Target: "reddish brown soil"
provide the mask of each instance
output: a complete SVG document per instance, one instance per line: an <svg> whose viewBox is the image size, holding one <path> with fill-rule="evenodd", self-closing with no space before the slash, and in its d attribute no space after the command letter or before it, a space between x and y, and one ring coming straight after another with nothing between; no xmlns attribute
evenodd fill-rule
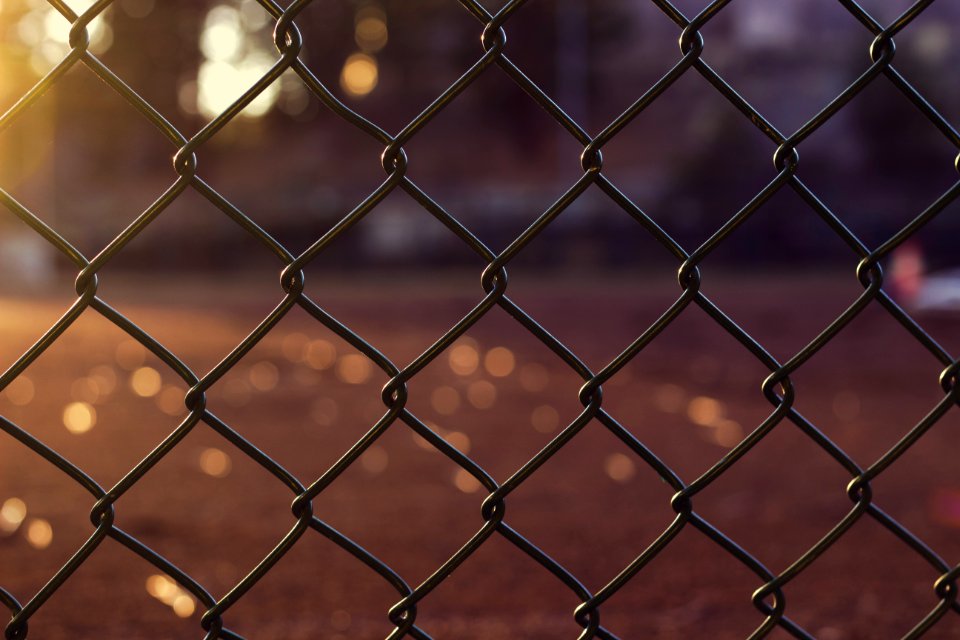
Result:
<svg viewBox="0 0 960 640"><path fill-rule="evenodd" d="M291 491L203 423L116 503L116 524L188 572L215 597L221 597L267 554L294 524ZM753 429L772 409L759 390L767 369L693 306L604 388L604 407L688 483L726 453L732 436ZM662 533L673 519L668 486L601 425L593 422L508 498L506 521L596 592ZM27 370L35 397L21 407L2 397L2 414L76 464L105 488L115 483L179 424L152 399L135 396L115 353L126 337L90 310ZM352 445L384 410L378 392L387 377L377 372L363 384L345 384L332 369L317 370L284 355L284 337L296 333L332 342L341 357L352 350L297 308L209 394L209 409L308 485ZM378 556L415 587L481 528L483 491L465 492L454 484L457 467L443 455L420 446L408 427L397 422L377 443L375 452L350 468L313 502L316 515ZM442 429L497 481L505 480L555 435L532 428L531 413L548 404L566 425L577 415L579 379L510 317L496 308L469 333L483 352L500 345L515 353L517 366L509 376L454 375L445 353L410 383L409 409ZM864 468L876 460L939 401L939 364L875 304L793 376L798 409ZM846 470L787 421L693 501L697 512L775 572L786 569L850 510ZM821 640L900 638L938 603L931 585L939 573L889 532L866 516L786 588L788 616ZM386 610L400 598L386 582L328 540L309 530L283 560L223 617L227 627L251 639L378 639L390 633ZM601 608L603 625L623 639L744 638L763 620L749 598L764 581L690 526ZM496 534L420 604L417 623L437 640L574 639L581 632L571 615L579 600L558 580ZM158 570L109 538L30 620L31 639L200 639L200 608L186 620L146 592L145 583ZM91 496L58 470L5 434L0 441L0 500L19 496L27 505L27 520L0 541L0 584L25 604L90 535ZM200 373L206 372L281 299L273 292L206 285L184 290L124 287L103 295ZM672 287L623 280L601 287L571 280L510 289L511 296L597 370L656 319L677 293ZM327 284L311 290L318 301L400 365L409 362L480 299L457 286L419 281L396 286ZM952 411L873 484L874 501L952 564L960 561L957 411ZM781 362L794 354L858 295L856 280L770 278L705 280L704 290ZM66 300L11 295L0 310L2 367L9 366L65 308ZM119 376L116 389L96 402L97 424L85 434L69 433L62 422L63 408L81 393L72 383L105 364ZM211 446L227 453L233 466L223 479L202 473L199 456ZM957 318L919 318L932 335L957 350ZM498 393L492 408L476 409L464 397L471 382L490 380ZM446 384L460 392L461 407L444 416L430 404L433 390ZM546 366L550 384L540 392L523 389L520 372L532 362ZM54 540L44 550L30 546L25 532L36 517L50 522ZM960 618L949 613L927 636L940 639L960 637ZM720 408L726 431L694 424L697 408ZM258 370L270 388L272 367L277 368L278 385L267 391L249 390ZM152 355L143 363L161 370L165 385L178 382Z"/></svg>

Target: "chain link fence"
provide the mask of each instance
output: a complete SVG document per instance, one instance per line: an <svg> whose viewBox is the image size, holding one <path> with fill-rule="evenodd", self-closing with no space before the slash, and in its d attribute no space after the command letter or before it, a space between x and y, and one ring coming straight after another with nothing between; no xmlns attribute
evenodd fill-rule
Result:
<svg viewBox="0 0 960 640"><path fill-rule="evenodd" d="M874 502L871 484L958 404L958 363L886 292L880 263L960 197L959 181L879 246L866 246L799 176L801 145L871 83L891 83L953 145L960 149L960 134L895 67L895 40L933 1L920 0L886 26L852 0L837 0L873 37L868 65L861 75L795 132L784 134L744 99L703 57L707 44L700 30L730 4L730 0L716 0L690 18L667 0L652 1L677 27L680 55L668 72L598 134L590 135L504 53L511 16L527 2L511 0L494 14L476 0L459 1L476 20L481 43L474 64L399 132L390 133L342 103L300 58L304 42L295 20L312 2L296 0L286 7L271 0L258 1L275 22L276 62L245 94L189 138L88 50L88 24L112 3L99 0L80 16L59 0L49 1L71 24L68 55L0 117L0 132L13 124L74 66L85 65L168 139L172 149L174 180L166 191L96 255L86 255L6 191L0 190L2 205L76 265L76 301L60 319L0 377L0 389L6 388L83 314L99 314L155 354L190 388L183 401L190 415L114 486L102 487L84 471L12 421L0 417L3 432L40 456L93 496L91 536L39 591L20 599L0 586L0 600L12 615L4 634L10 640L28 638L28 622L102 544L121 544L171 578L203 605L202 627L205 639L242 637L229 629L230 611L304 536L321 535L347 552L397 591L397 603L384 613L395 627L387 638L431 638L430 630L417 625L417 607L493 536L508 541L564 585L581 602L572 613L570 637L614 639L618 630L603 626L603 605L635 578L685 529L694 529L755 575L757 587L751 597L759 623L750 638L763 638L779 629L796 638L814 637L791 618L785 599L790 583L821 557L860 519L874 519L902 543L902 554L914 554L930 567L929 610L904 637L921 638L944 617L960 611L956 588L960 565L952 565ZM188 189L197 192L277 257L283 300L218 364L203 376L100 297L98 274ZM293 254L197 175L198 155L251 102L290 69L331 112L382 145L383 182L300 255ZM502 251L494 252L409 177L405 146L482 74L504 74L541 106L581 147L582 176ZM507 295L509 264L590 187L596 187L676 258L679 293L674 303L613 360L595 372ZM400 367L304 292L304 268L397 189L408 194L487 264L480 277L483 299L411 363ZM319 478L299 479L207 409L207 393L296 306L358 350L391 379L382 389L383 416ZM697 248L681 246L604 174L602 148L685 74L698 75L767 137L774 160L768 184ZM289 531L256 567L219 600L169 560L115 524L115 504L194 429L211 429L289 488L293 498ZM542 449L501 483L407 409L408 383L489 312L499 307L516 321L516 331L532 334L584 382L578 395L583 411ZM684 480L603 407L603 386L690 307L699 307L770 372L759 389L770 405L769 415L701 476ZM672 488L672 523L611 581L594 592L505 520L508 497L592 421L599 422ZM781 363L701 291L701 263L781 189L795 192L849 249L850 265L863 293L804 348ZM476 533L419 585L410 585L400 574L314 513L313 502L389 429L410 429L480 482L487 493ZM941 364L941 400L886 453L863 468L796 409L791 376L869 306L881 307ZM849 511L829 532L780 573L773 572L698 513L696 497L775 430L795 427L848 473Z"/></svg>

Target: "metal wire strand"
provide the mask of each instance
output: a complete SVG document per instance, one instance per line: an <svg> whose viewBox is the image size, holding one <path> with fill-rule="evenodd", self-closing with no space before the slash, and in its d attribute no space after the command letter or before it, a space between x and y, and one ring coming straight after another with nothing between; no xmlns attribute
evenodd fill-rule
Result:
<svg viewBox="0 0 960 640"><path fill-rule="evenodd" d="M395 134L344 105L316 76L301 56L304 41L295 19L316 2L297 0L285 7L273 0L257 0L273 21L277 56L270 68L235 101L192 136L188 137L88 50L87 27L113 0L98 0L79 16L60 0L48 0L72 24L67 55L0 117L0 132L11 126L76 65L85 65L172 144L170 186L92 258L84 255L54 228L0 187L0 205L75 265L77 299L0 377L1 392L84 314L98 314L154 354L190 388L183 400L189 414L111 488L100 487L84 470L6 418L0 417L0 429L92 495L90 536L37 593L17 596L0 585L0 602L10 613L6 640L27 639L30 619L108 539L116 542L174 580L206 607L198 634L207 639L241 639L227 627L231 609L306 535L316 534L350 554L396 591L399 600L384 614L393 626L388 639L432 637L417 624L417 606L493 536L500 536L551 575L580 602L571 613L571 637L616 639L615 632L601 625L602 607L689 527L757 577L756 591L744 595L757 609L757 626L750 638L764 638L778 628L795 638L813 637L787 616L786 588L863 518L871 518L931 567L931 609L903 638L920 638L950 612L960 613L957 597L960 565L952 566L877 504L871 484L960 402L957 380L960 364L885 292L880 262L960 198L958 181L902 228L873 249L861 241L801 178L800 146L873 82L890 82L960 152L960 134L894 66L895 40L933 1L919 0L885 27L853 0L837 0L873 37L862 73L791 135L783 134L705 61L710 46L700 31L727 7L729 0L716 0L691 19L668 0L651 0L679 30L679 57L665 63L662 77L593 137L504 53L510 20L527 2L511 0L493 14L479 0L459 0L463 8L478 22L476 58L456 80ZM188 190L194 191L278 259L279 286L274 309L211 370L200 376L159 341L107 303L99 294L99 273ZM384 181L298 256L291 252L198 175L198 155L239 113L290 69L331 113L384 147L376 162L386 171ZM508 77L581 147L582 174L499 254L407 176L408 157L404 147L482 75L495 73ZM508 265L589 189L596 188L677 260L677 300L612 360L596 372L508 295ZM407 194L484 262L474 307L408 364L402 367L304 293L304 269L397 189ZM379 399L385 411L363 436L319 477L302 481L212 413L206 406L206 394L296 306L362 354L388 376ZM694 71L770 140L773 166L764 186L698 247L683 248L603 172L602 148L683 77ZM471 458L449 444L408 408L408 383L483 317L499 308L555 355L559 363L584 381L578 395L583 411L501 484ZM158 552L114 524L124 496L194 429L209 429L292 492L290 529L252 570L219 599ZM772 406L769 415L701 476L684 480L603 406L603 386L683 314L703 312L769 372L758 390ZM781 363L700 290L702 262L769 199L786 188L794 191L851 251L851 274L864 291L793 357ZM670 487L673 496L663 509L674 518L660 535L595 593L505 519L509 496L586 428L605 428ZM418 585L411 586L396 571L314 513L313 502L390 429L410 429L482 484L486 492L474 535ZM938 403L886 453L864 469L797 410L791 376L869 307L880 307L941 366ZM842 489L852 502L849 512L816 543L778 574L694 510L697 496L777 429L795 428L850 476Z"/></svg>

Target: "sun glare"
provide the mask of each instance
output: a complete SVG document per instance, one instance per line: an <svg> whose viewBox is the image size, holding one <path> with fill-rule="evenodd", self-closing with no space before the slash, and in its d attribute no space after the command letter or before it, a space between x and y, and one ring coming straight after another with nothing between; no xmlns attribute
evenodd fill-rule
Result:
<svg viewBox="0 0 960 640"><path fill-rule="evenodd" d="M20 42L32 50L30 65L34 72L40 75L46 74L53 66L61 61L70 52L69 37L72 24L66 17L46 2L31 2L28 9L19 18L13 30ZM108 7L98 14L86 27L90 38L89 51L98 55L108 50L114 41L110 18L111 9ZM69 5L77 14L81 14L92 6L96 0L73 0Z"/></svg>
<svg viewBox="0 0 960 640"><path fill-rule="evenodd" d="M231 7L223 5L212 8L207 16L204 28L200 38L200 49L207 59L214 61L232 61L241 56L243 44L243 28L240 17L240 13Z"/></svg>
<svg viewBox="0 0 960 640"><path fill-rule="evenodd" d="M238 9L225 3L212 8L207 15L199 43L204 59L198 70L195 93L198 112L209 118L215 117L227 109L267 72L275 62L275 57L257 40L250 37L265 24L255 19L256 13L245 6ZM280 82L274 82L263 90L240 114L246 117L257 118L267 114L276 102L280 92Z"/></svg>

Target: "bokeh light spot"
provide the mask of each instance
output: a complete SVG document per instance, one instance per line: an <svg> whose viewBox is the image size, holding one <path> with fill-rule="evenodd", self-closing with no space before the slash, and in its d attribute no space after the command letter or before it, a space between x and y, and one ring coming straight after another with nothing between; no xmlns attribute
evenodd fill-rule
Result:
<svg viewBox="0 0 960 640"><path fill-rule="evenodd" d="M264 392L273 390L277 385L279 381L279 369L272 362L266 361L262 361L253 365L248 372L248 379L253 388L259 391Z"/></svg>
<svg viewBox="0 0 960 640"><path fill-rule="evenodd" d="M378 83L379 77L377 62L373 57L362 53L355 53L348 57L343 66L340 76L340 85L345 92L352 97L357 98L366 96L374 90Z"/></svg>
<svg viewBox="0 0 960 640"><path fill-rule="evenodd" d="M616 482L625 483L631 479L635 473L635 464L631 458L621 453L614 453L607 457L604 464L604 468L607 475Z"/></svg>
<svg viewBox="0 0 960 640"><path fill-rule="evenodd" d="M461 468L454 473L453 482L457 489L465 493L474 493L481 489L483 485L471 474L466 470Z"/></svg>
<svg viewBox="0 0 960 640"><path fill-rule="evenodd" d="M370 362L365 356L358 354L348 354L343 356L338 360L336 371L338 378L349 384L361 384L367 381L371 375L372 370L372 366Z"/></svg>
<svg viewBox="0 0 960 640"><path fill-rule="evenodd" d="M486 353L484 359L484 367L491 376L498 377L504 377L508 376L513 372L515 365L515 358L513 352L509 349L505 347L495 347Z"/></svg>
<svg viewBox="0 0 960 640"><path fill-rule="evenodd" d="M202 471L206 474L213 477L220 478L226 477L230 472L232 468L232 463L228 454L221 450L216 448L206 448L201 453L199 459L199 465Z"/></svg>
<svg viewBox="0 0 960 640"><path fill-rule="evenodd" d="M475 372L479 365L479 354L476 348L468 344L458 344L450 349L448 356L449 365L452 371L458 375L467 376Z"/></svg>
<svg viewBox="0 0 960 640"><path fill-rule="evenodd" d="M13 379L5 389L4 394L8 401L17 406L24 406L30 403L33 399L35 395L35 386L30 378L21 374L21 375Z"/></svg>
<svg viewBox="0 0 960 640"><path fill-rule="evenodd" d="M316 370L324 370L333 366L337 358L337 353L334 345L325 340L319 339L308 343L303 354L303 358L307 365Z"/></svg>
<svg viewBox="0 0 960 640"><path fill-rule="evenodd" d="M389 462L389 455L385 449L376 445L372 445L360 456L359 461L363 469L372 474L379 474L386 470Z"/></svg>
<svg viewBox="0 0 960 640"><path fill-rule="evenodd" d="M94 407L85 402L72 402L65 407L62 417L64 426L72 433L77 434L81 434L87 432L95 426L97 417Z"/></svg>
<svg viewBox="0 0 960 640"><path fill-rule="evenodd" d="M144 366L137 369L133 372L130 378L130 384L131 388L135 394L141 397L152 397L158 394L162 387L162 379L159 372L151 367Z"/></svg>
<svg viewBox="0 0 960 640"><path fill-rule="evenodd" d="M53 537L53 529L50 523L44 519L39 518L30 520L27 527L26 536L28 543L33 547L37 549L45 549L52 543Z"/></svg>
<svg viewBox="0 0 960 640"><path fill-rule="evenodd" d="M467 398L471 405L478 409L488 409L492 407L496 400L497 394L497 389L491 382L484 380L480 380L470 384L467 389Z"/></svg>
<svg viewBox="0 0 960 640"><path fill-rule="evenodd" d="M17 530L25 518L27 511L27 507L24 501L15 497L6 500L0 508L0 530L8 534Z"/></svg>
<svg viewBox="0 0 960 640"><path fill-rule="evenodd" d="M556 409L549 405L540 405L534 409L531 415L531 424L536 431L543 433L550 433L556 430L559 425L559 414Z"/></svg>
<svg viewBox="0 0 960 640"><path fill-rule="evenodd" d="M456 388L446 385L435 388L431 394L431 406L438 414L447 416L455 413L460 406L461 402L460 394Z"/></svg>
<svg viewBox="0 0 960 640"><path fill-rule="evenodd" d="M722 403L715 399L704 396L699 396L692 399L687 406L687 414L690 420L694 423L701 426L715 426L723 416L724 410Z"/></svg>

